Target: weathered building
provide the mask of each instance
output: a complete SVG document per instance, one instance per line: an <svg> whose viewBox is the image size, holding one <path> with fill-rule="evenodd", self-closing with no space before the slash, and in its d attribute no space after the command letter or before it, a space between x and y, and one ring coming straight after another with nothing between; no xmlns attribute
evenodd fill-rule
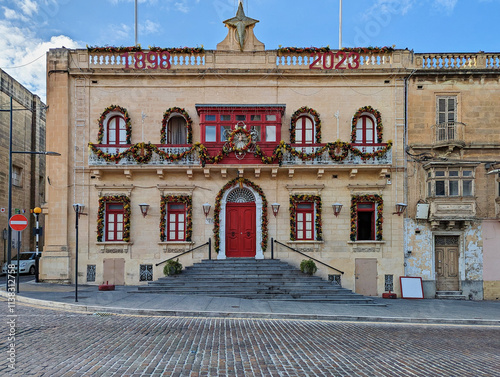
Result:
<svg viewBox="0 0 500 377"><path fill-rule="evenodd" d="M474 54L423 54L415 58L418 68L409 79L408 102L408 140L409 146L408 185L409 205L406 226L408 241L405 258L407 274L422 277L426 297L461 297L476 299L498 299L500 295L500 205L500 189L498 169L500 165L500 126L499 117L500 87L499 54L478 53Z"/></svg>
<svg viewBox="0 0 500 377"><path fill-rule="evenodd" d="M0 160L9 162L10 125L12 116L12 151L17 152L45 151L45 106L37 95L33 94L5 72L0 70ZM30 213L30 209L41 206L44 201L45 181L45 155L14 153L12 157L12 215L19 213L27 217L29 221L28 229L21 233L21 251L34 250L34 238L31 230L35 225L35 219ZM2 250L0 257L1 262L7 261L8 200L9 182L9 164L5 163L0 166L0 227L3 231ZM17 253L17 235L14 230L12 238L12 257ZM43 225L43 215L39 222Z"/></svg>

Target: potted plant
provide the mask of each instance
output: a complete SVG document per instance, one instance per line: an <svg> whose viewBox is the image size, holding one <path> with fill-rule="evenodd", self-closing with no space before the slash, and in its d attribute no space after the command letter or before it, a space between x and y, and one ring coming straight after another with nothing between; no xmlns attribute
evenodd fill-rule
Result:
<svg viewBox="0 0 500 377"><path fill-rule="evenodd" d="M163 271L165 276L169 276L179 274L182 272L182 268L183 268L182 264L178 260L171 260L167 261L164 267Z"/></svg>
<svg viewBox="0 0 500 377"><path fill-rule="evenodd" d="M301 264L300 265L300 270L304 273L308 274L309 275L313 275L317 270L317 268L313 260L302 260Z"/></svg>

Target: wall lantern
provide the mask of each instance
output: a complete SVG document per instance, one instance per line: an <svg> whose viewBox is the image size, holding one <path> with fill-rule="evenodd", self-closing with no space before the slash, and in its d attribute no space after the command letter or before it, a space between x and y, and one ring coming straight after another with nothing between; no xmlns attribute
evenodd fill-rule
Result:
<svg viewBox="0 0 500 377"><path fill-rule="evenodd" d="M335 216L337 217L340 213L343 206L342 204L337 202L337 203L332 204L333 211Z"/></svg>
<svg viewBox="0 0 500 377"><path fill-rule="evenodd" d="M210 211L211 207L212 206L208 203L206 203L202 205L204 215L206 216L204 217L207 217Z"/></svg>
<svg viewBox="0 0 500 377"><path fill-rule="evenodd" d="M144 217L146 217L147 216L150 205L145 203L140 203L142 204L139 204L140 209L143 216Z"/></svg>
<svg viewBox="0 0 500 377"><path fill-rule="evenodd" d="M280 208L280 204L278 203L275 203L271 204L273 215L276 217L278 214Z"/></svg>
<svg viewBox="0 0 500 377"><path fill-rule="evenodd" d="M396 212L392 213L394 214L398 214L398 216L399 216L404 213L407 207L407 204L403 203L396 203Z"/></svg>

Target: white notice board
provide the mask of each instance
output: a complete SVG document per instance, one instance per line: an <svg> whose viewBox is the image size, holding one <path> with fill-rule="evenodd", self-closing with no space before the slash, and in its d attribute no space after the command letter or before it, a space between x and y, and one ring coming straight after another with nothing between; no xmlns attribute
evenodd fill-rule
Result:
<svg viewBox="0 0 500 377"><path fill-rule="evenodd" d="M423 299L424 297L423 292L422 277L414 277L400 276L401 293L401 297L408 299Z"/></svg>

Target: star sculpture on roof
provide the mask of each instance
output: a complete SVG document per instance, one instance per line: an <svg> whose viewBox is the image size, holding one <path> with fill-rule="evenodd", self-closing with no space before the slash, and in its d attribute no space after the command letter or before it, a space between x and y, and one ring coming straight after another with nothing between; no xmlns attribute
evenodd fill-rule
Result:
<svg viewBox="0 0 500 377"><path fill-rule="evenodd" d="M240 0L238 10L236 16L223 22L224 24L229 25L236 28L237 33L241 52L243 49L246 32L246 28L255 24L259 21L246 16L243 9L243 4Z"/></svg>

